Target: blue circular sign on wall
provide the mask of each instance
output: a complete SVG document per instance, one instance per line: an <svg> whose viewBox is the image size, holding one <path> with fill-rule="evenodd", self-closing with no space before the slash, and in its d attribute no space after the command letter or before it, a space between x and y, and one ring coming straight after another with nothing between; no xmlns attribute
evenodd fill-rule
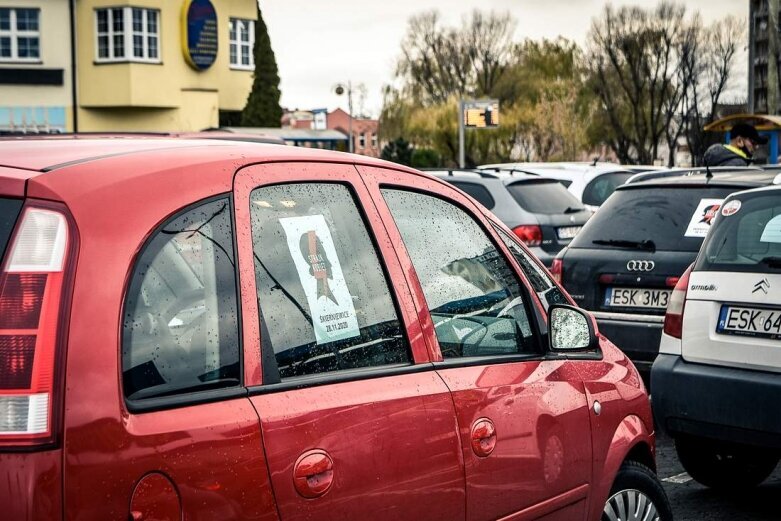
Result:
<svg viewBox="0 0 781 521"><path fill-rule="evenodd" d="M218 26L216 10L210 0L189 0L184 3L182 21L183 47L185 58L190 65L197 70L206 70L215 62L218 50Z"/></svg>

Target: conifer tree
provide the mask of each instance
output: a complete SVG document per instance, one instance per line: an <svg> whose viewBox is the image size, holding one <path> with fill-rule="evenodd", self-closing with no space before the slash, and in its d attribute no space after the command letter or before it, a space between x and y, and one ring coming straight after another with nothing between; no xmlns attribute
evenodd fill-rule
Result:
<svg viewBox="0 0 781 521"><path fill-rule="evenodd" d="M278 69L266 26L261 15L260 9L258 6L258 17L255 26L254 58L255 62L255 69L252 89L248 97L246 105L242 113L241 126L258 127L281 127L282 110L279 103L280 95Z"/></svg>

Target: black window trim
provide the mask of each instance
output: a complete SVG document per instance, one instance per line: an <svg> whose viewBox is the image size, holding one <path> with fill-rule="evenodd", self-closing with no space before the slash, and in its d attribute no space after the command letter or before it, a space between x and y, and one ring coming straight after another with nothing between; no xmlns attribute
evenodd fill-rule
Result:
<svg viewBox="0 0 781 521"><path fill-rule="evenodd" d="M410 364L394 364L383 366L374 366L293 377L282 380L279 374L279 370L270 336L258 301L258 318L260 331L261 385L247 387L250 395L263 394L269 392L291 390L342 382L371 378L389 371L393 374L419 371L420 366L424 367L430 365L430 362L416 363L412 347L396 293L396 288L385 261L380 252L379 244L372 226L357 194L349 180L325 180L311 179L305 180L281 181L258 185L249 190L249 197L257 189L279 186L325 184L344 186L353 200L357 212L363 223L381 269L399 322L410 360ZM255 261L254 244L251 244L253 251L253 271ZM250 241L253 234L250 230Z"/></svg>
<svg viewBox="0 0 781 521"><path fill-rule="evenodd" d="M145 413L215 402L246 396L247 392L244 382L244 349L241 289L239 275L235 206L232 192L226 192L195 201L167 216L147 234L141 246L131 260L127 279L123 287L123 299L119 322L120 339L119 346L120 388L125 406L130 413ZM236 293L237 329L239 364L239 385L232 387L210 390L208 389L159 397L153 397L137 400L128 399L124 391L122 357L122 351L124 344L124 318L134 274L138 262L152 242L165 227L183 215L201 206L220 200L227 201L230 214L231 231L234 263L234 282Z"/></svg>
<svg viewBox="0 0 781 521"><path fill-rule="evenodd" d="M14 197L0 196L0 202L8 206L5 209L5 215L0 215L0 221L1 223L4 219L6 223L6 229L8 233L4 241L2 236L0 236L0 262L4 261L6 251L12 238L13 232L16 228L17 221L21 213L24 206L24 199Z"/></svg>
<svg viewBox="0 0 781 521"><path fill-rule="evenodd" d="M483 225L482 221L475 217L475 212L466 207L458 201L424 189L390 183L382 183L378 186L381 196L383 188L417 193L439 199L458 208L466 213L486 235L497 251L511 267L522 293L524 306L533 334L537 349L537 353L464 357L445 359L441 362L433 362L437 366L441 366L446 363L446 367L467 367L477 365L486 365L486 363L495 363L496 356L507 362L520 361L544 360L549 354L547 342L547 333L543 333L539 320L539 312L536 307L530 313L530 307L533 301L526 285L527 281L522 280L524 276L514 267L515 259L509 260L502 250L494 233ZM436 344L440 356L443 352L435 334ZM433 320L427 301L426 310L433 325ZM392 213L383 196L383 201L392 217ZM394 220L394 225L401 236L400 231ZM407 246L403 244L406 251Z"/></svg>
<svg viewBox="0 0 781 521"><path fill-rule="evenodd" d="M380 366L367 367L292 377L276 383L267 383L247 387L248 396L253 396L298 390L327 385L333 385L351 382L426 372L434 369L432 362L424 362L418 363L414 362L410 364L395 364Z"/></svg>

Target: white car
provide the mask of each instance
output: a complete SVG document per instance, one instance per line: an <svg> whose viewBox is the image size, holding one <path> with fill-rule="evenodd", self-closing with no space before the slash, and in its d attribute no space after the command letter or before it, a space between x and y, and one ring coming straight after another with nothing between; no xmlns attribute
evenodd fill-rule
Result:
<svg viewBox="0 0 781 521"><path fill-rule="evenodd" d="M692 478L707 486L720 489L748 488L759 484L773 472L781 455L781 415L777 412L781 399L781 187L773 186L734 193L724 201L694 263L680 279L671 296L665 319L659 354L652 368L653 407L657 425L674 438L680 461Z"/></svg>
<svg viewBox="0 0 781 521"><path fill-rule="evenodd" d="M612 194L616 187L621 185L638 172L627 167L606 163L504 163L498 164L483 165L478 168L502 172L522 172L558 180L576 197L591 210L595 210Z"/></svg>

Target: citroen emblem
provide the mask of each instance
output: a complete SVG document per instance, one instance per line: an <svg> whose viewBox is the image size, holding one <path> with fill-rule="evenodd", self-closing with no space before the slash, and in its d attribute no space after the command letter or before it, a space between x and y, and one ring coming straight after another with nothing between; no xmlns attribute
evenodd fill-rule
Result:
<svg viewBox="0 0 781 521"><path fill-rule="evenodd" d="M768 294L768 290L770 289L770 284L767 278L764 278L755 284L752 293L756 293L761 290L762 291L766 294Z"/></svg>

